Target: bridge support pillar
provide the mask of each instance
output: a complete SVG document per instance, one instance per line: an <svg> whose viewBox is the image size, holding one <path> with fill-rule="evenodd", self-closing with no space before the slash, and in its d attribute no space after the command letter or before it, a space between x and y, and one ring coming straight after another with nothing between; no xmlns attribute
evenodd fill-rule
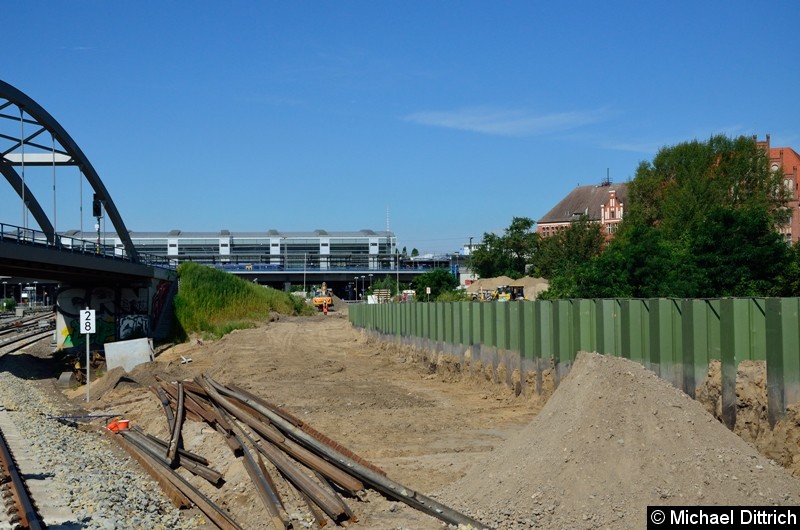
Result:
<svg viewBox="0 0 800 530"><path fill-rule="evenodd" d="M93 347L101 348L105 343L130 339L148 337L158 340L166 338L170 334L173 313L172 302L177 289L177 282L163 279L150 279L131 284L99 285L61 285L56 294L56 348L60 350L81 347L85 347L86 336L79 331L79 311L88 307L96 311L96 333L90 336Z"/></svg>

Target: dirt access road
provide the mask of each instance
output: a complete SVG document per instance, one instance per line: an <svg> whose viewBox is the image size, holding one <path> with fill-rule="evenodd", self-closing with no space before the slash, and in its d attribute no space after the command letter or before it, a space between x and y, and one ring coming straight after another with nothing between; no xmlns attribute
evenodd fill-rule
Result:
<svg viewBox="0 0 800 530"><path fill-rule="evenodd" d="M93 384L91 408L96 411L120 413L152 434L167 438L167 423L159 401L146 388L157 374L168 380L189 379L203 372L223 384L234 383L288 410L333 439L385 470L391 479L462 512L493 528L512 530L535 528L560 529L643 528L647 505L685 504L706 505L800 505L800 480L720 424L704 407L636 363L618 358L582 353L546 405L536 395L515 397L505 386L488 382L480 369L471 377L442 362L439 369L414 361L409 349L374 341L352 327L342 313L302 318L284 317L251 330L235 332L216 342L179 344L127 375L111 372ZM240 461L234 458L220 435L207 426L188 421L183 430L185 448L208 458L225 476L226 484L219 490L199 480L192 480L208 497L227 508L244 528L267 528L267 517ZM433 530L445 527L439 520L370 491L363 500L348 501L360 521L348 525L353 530ZM292 511L294 528L319 528L297 510ZM73 393L76 405L85 393L82 388ZM181 357L193 359L182 365Z"/></svg>
<svg viewBox="0 0 800 530"><path fill-rule="evenodd" d="M221 383L234 383L286 409L341 444L382 468L392 479L427 496L463 476L469 468L533 418L537 409L530 401L514 397L508 389L497 385L455 384L446 377L432 372L354 330L342 313L332 313L325 317L284 317L254 329L235 332L215 342L197 341L178 345L161 353L152 365L141 366L120 380L120 373L110 373L92 385L93 410L119 413L154 434L168 438L165 414L154 394L146 389L157 374L169 380L189 379L203 372ZM217 469L225 474L227 484L218 490L196 481L208 496L227 507L246 528L265 528L265 516L244 472L216 432L188 421L184 429L184 446L209 458ZM350 528L380 529L440 529L443 525L437 519L372 493L365 502L354 500L349 504L360 520ZM86 395L81 387L72 393L76 402ZM193 360L182 365L181 356Z"/></svg>

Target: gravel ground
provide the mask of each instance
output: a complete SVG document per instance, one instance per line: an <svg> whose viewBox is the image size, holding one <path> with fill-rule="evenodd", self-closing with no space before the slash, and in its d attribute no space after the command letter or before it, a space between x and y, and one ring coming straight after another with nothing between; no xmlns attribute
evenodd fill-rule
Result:
<svg viewBox="0 0 800 530"><path fill-rule="evenodd" d="M92 428L52 418L76 414L71 411L66 411L48 391L52 384L51 380L26 380L15 375L7 366L14 358L0 358L0 408L4 408L28 444L27 449L44 468L51 470L52 489L63 493L63 503L71 508L75 519L58 527L64 529L194 529L200 527L199 520L182 516L161 492L161 488L145 474L136 471L139 464L129 465L130 457L114 445L100 430L96 419ZM39 499L39 503L52 501Z"/></svg>

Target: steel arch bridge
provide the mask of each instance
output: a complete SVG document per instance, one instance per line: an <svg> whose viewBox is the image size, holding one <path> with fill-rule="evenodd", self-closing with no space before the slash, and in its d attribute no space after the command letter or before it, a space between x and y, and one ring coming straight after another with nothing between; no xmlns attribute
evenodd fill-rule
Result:
<svg viewBox="0 0 800 530"><path fill-rule="evenodd" d="M134 261L138 261L138 254L122 219L109 193L93 166L75 141L57 121L41 106L28 96L10 84L0 80L0 134L0 172L20 197L24 208L31 214L50 243L57 246L59 242L53 224L25 182L25 166L76 166L101 201L128 257ZM52 145L45 145L48 139Z"/></svg>

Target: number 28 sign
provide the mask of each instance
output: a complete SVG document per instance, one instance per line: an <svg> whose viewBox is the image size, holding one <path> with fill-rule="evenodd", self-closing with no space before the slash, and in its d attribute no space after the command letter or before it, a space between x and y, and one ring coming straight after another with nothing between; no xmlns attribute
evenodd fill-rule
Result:
<svg viewBox="0 0 800 530"><path fill-rule="evenodd" d="M80 326L82 334L95 334L95 310L86 309L80 311Z"/></svg>

